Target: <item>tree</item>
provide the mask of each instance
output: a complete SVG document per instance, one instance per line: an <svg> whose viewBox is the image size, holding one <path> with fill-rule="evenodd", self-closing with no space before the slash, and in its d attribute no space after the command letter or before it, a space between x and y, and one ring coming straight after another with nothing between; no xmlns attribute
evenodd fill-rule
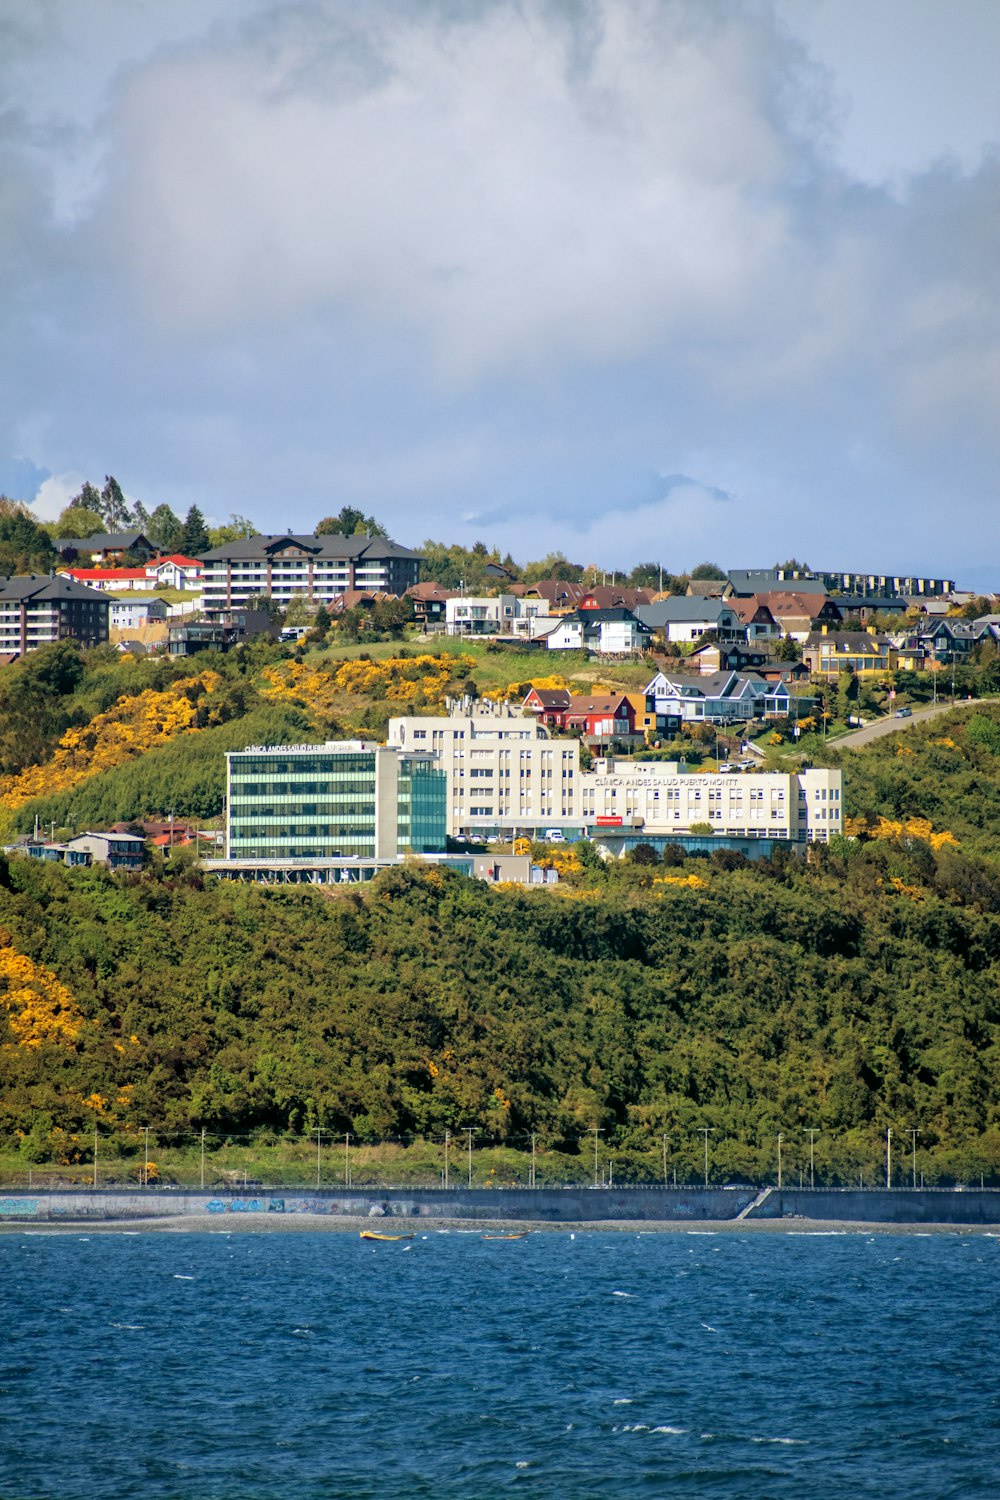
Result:
<svg viewBox="0 0 1000 1500"><path fill-rule="evenodd" d="M183 533L181 540L181 548L187 555L193 555L209 549L209 534L202 514L198 506L192 505L189 509L185 518Z"/></svg>
<svg viewBox="0 0 1000 1500"><path fill-rule="evenodd" d="M316 526L315 535L341 534L347 536L368 534L373 536L386 537L387 533L384 527L372 516L367 516L356 507L344 506L337 517L325 517Z"/></svg>
<svg viewBox="0 0 1000 1500"><path fill-rule="evenodd" d="M528 583L551 579L567 582L582 582L584 570L581 565L570 562L560 550L549 554L541 560L527 563L523 573L524 581Z"/></svg>
<svg viewBox="0 0 1000 1500"><path fill-rule="evenodd" d="M209 529L209 541L212 548L219 547L240 539L252 537L259 534L259 529L251 520L236 513L232 513L229 522L221 526Z"/></svg>
<svg viewBox="0 0 1000 1500"><path fill-rule="evenodd" d="M33 519L25 508L20 513L15 510L8 514L0 514L0 577L49 571L55 562L56 557L51 538L43 527Z"/></svg>
<svg viewBox="0 0 1000 1500"><path fill-rule="evenodd" d="M98 534L103 530L103 516L98 512L73 503L62 511L54 527L56 538L79 539Z"/></svg>
<svg viewBox="0 0 1000 1500"><path fill-rule="evenodd" d="M149 540L166 553L176 552L183 545L184 525L167 504L161 503L154 510L149 518L147 533Z"/></svg>
<svg viewBox="0 0 1000 1500"><path fill-rule="evenodd" d="M780 570L788 572L809 573L812 571L808 563L798 561L794 557L784 562L779 562L774 565L775 570Z"/></svg>
<svg viewBox="0 0 1000 1500"><path fill-rule="evenodd" d="M106 475L105 484L100 496L101 504L101 513L108 531L112 533L123 531L131 524L131 511L119 484L114 476Z"/></svg>
<svg viewBox="0 0 1000 1500"><path fill-rule="evenodd" d="M85 481L80 491L70 502L70 507L79 507L96 513L103 518L103 511L101 493L90 481Z"/></svg>
<svg viewBox="0 0 1000 1500"><path fill-rule="evenodd" d="M712 562L703 562L692 569L690 576L693 581L710 580L725 581L727 574L716 564Z"/></svg>
<svg viewBox="0 0 1000 1500"><path fill-rule="evenodd" d="M775 649L775 655L778 660L791 661L797 661L801 659L801 648L791 635L786 635L779 640Z"/></svg>

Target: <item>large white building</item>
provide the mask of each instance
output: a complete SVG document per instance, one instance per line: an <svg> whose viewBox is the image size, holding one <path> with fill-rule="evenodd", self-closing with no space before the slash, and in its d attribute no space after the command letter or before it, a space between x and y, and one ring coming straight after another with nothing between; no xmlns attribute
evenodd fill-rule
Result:
<svg viewBox="0 0 1000 1500"><path fill-rule="evenodd" d="M447 599L445 603L446 632L450 635L518 635L530 638L537 633L536 620L547 620L550 605L546 599L526 598L510 594L501 594L497 596L470 597L460 596Z"/></svg>
<svg viewBox="0 0 1000 1500"><path fill-rule="evenodd" d="M743 838L772 838L797 842L826 841L843 830L842 772L812 769L793 774L745 772L719 774L682 772L677 762L617 761L609 757L579 778L580 816L588 827L663 835L688 833L693 825L710 825L714 833Z"/></svg>
<svg viewBox="0 0 1000 1500"><path fill-rule="evenodd" d="M547 729L536 721L499 710L493 713L447 716L408 716L389 720L388 744L410 751L431 751L447 775L448 834L452 836L496 830L544 831L547 826L561 826L579 819L580 744L576 739L551 738Z"/></svg>

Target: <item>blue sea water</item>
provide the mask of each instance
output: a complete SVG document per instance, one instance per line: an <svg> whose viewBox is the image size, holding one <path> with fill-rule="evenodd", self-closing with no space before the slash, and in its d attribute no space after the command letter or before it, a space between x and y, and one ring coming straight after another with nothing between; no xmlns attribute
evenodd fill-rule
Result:
<svg viewBox="0 0 1000 1500"><path fill-rule="evenodd" d="M320 1500L349 1497L638 1497L952 1497L1000 1494L1000 1348L997 1307L1000 1239L969 1235L540 1232L518 1242L427 1229L407 1247L333 1233L12 1233L0 1237L0 1492L6 1500Z"/></svg>

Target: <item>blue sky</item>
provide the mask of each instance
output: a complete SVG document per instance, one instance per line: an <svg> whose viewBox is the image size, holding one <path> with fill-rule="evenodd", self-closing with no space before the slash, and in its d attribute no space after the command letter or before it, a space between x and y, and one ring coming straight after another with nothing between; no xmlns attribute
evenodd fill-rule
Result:
<svg viewBox="0 0 1000 1500"><path fill-rule="evenodd" d="M0 0L0 486L51 517L82 480L112 473L147 505L250 515L263 529L304 528L347 502L377 515L401 541L482 539L526 559L556 548L609 569L651 559L677 570L709 557L738 566L768 564L793 553L819 566L947 573L971 585L1000 587L994 556L1000 393L1000 7L991 0L519 0L279 0L48 0L33 6Z"/></svg>

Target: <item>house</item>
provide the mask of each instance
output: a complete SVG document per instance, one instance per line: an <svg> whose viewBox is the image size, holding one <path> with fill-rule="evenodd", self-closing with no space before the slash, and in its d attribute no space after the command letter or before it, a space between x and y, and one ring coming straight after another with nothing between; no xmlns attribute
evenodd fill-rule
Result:
<svg viewBox="0 0 1000 1500"><path fill-rule="evenodd" d="M767 594L756 595L760 602L766 605L783 634L803 643L810 634L823 628L842 624L842 615L834 602L824 594L813 592L801 592L773 591Z"/></svg>
<svg viewBox="0 0 1000 1500"><path fill-rule="evenodd" d="M709 598L725 598L732 595L732 587L728 580L708 579L690 579L685 590L688 597Z"/></svg>
<svg viewBox="0 0 1000 1500"><path fill-rule="evenodd" d="M151 586L145 567L131 568L82 567L74 565L60 567L59 574L72 579L91 588L101 591L119 593L133 591L148 591Z"/></svg>
<svg viewBox="0 0 1000 1500"><path fill-rule="evenodd" d="M178 553L153 559L145 568L146 575L153 585L181 590L188 589L200 590L202 583L203 564L199 560Z"/></svg>
<svg viewBox="0 0 1000 1500"><path fill-rule="evenodd" d="M536 637L543 639L548 649L579 649L611 655L628 655L647 649L653 632L629 610L621 606L609 609L581 609L562 616L550 629L536 631Z"/></svg>
<svg viewBox="0 0 1000 1500"><path fill-rule="evenodd" d="M732 596L748 597L765 595L774 592L793 591L797 593L809 593L825 596L828 590L823 578L806 570L790 570L778 567L766 569L733 569L728 572L727 579Z"/></svg>
<svg viewBox="0 0 1000 1500"><path fill-rule="evenodd" d="M883 674L899 668L899 653L889 638L870 631L848 631L822 630L809 634L803 647L802 656L812 675L827 680L836 680L842 672L851 671L861 677Z"/></svg>
<svg viewBox="0 0 1000 1500"><path fill-rule="evenodd" d="M650 709L645 693L631 692L625 694L632 709L635 735L635 739L648 743L656 737L656 717L655 710Z"/></svg>
<svg viewBox="0 0 1000 1500"><path fill-rule="evenodd" d="M941 663L959 663L969 660L983 632L977 627L977 623L954 619L942 619L922 626L914 632L907 632L903 640L906 645L921 647L929 658Z"/></svg>
<svg viewBox="0 0 1000 1500"><path fill-rule="evenodd" d="M729 600L674 595L636 609L636 617L665 641L691 643L712 632L720 640L745 639L745 632Z"/></svg>
<svg viewBox="0 0 1000 1500"><path fill-rule="evenodd" d="M805 716L814 708L814 699L794 696L787 681L770 682L758 673L720 672L711 676L692 677L661 671L648 684L645 691L649 713L655 713L657 732L670 732L687 723L709 722L718 724Z"/></svg>
<svg viewBox="0 0 1000 1500"><path fill-rule="evenodd" d="M253 599L266 596L284 609L294 598L301 598L314 607L331 603L348 589L377 589L399 596L418 581L421 556L386 538L342 534L300 535L289 533L238 539L202 554L202 596L205 613L212 618L234 607L244 607Z"/></svg>
<svg viewBox="0 0 1000 1500"><path fill-rule="evenodd" d="M112 630L133 629L158 621L166 621L168 614L168 607L165 601L159 598L138 598L132 599L109 596L110 608L109 624Z"/></svg>
<svg viewBox="0 0 1000 1500"><path fill-rule="evenodd" d="M448 590L436 581L427 581L414 584L406 590L406 596L413 601L414 618L417 623L424 627L443 623L445 618L445 606L448 600L455 597L455 591Z"/></svg>
<svg viewBox="0 0 1000 1500"><path fill-rule="evenodd" d="M87 832L66 842L67 852L82 852L88 855L93 862L105 864L112 870L137 870L142 868L145 856L145 842L143 838L126 833L110 833Z"/></svg>
<svg viewBox="0 0 1000 1500"><path fill-rule="evenodd" d="M589 585L550 579L528 584L514 584L509 591L525 598L545 599L549 605L549 615L565 614L582 607L609 609L621 607L634 611L638 606L652 602L655 595L649 589L610 585Z"/></svg>
<svg viewBox="0 0 1000 1500"><path fill-rule="evenodd" d="M269 635L276 640L280 631L277 623L267 611L244 609L231 609L213 620L198 620L185 623L171 624L168 628L168 652L171 657L184 657L194 655L206 649L226 651L256 636Z"/></svg>
<svg viewBox="0 0 1000 1500"><path fill-rule="evenodd" d="M837 594L831 596L846 623L855 620L865 627L877 615L896 615L901 616L907 613L910 607L908 601L901 596L885 596L850 594Z"/></svg>
<svg viewBox="0 0 1000 1500"><path fill-rule="evenodd" d="M108 642L110 601L104 594L64 577L53 575L11 577L0 585L0 654L15 653L21 656L55 640L71 639L86 647L96 646Z"/></svg>
<svg viewBox="0 0 1000 1500"><path fill-rule="evenodd" d="M155 555L157 549L141 531L127 531L118 533L95 534L85 538L59 538L53 544L57 552L73 554L80 558L89 558L95 565L106 566L121 562L127 554L147 560Z"/></svg>
<svg viewBox="0 0 1000 1500"><path fill-rule="evenodd" d="M732 610L743 629L748 642L781 638L782 631L766 602L754 595L747 598L734 596L727 600L727 606Z"/></svg>
<svg viewBox="0 0 1000 1500"><path fill-rule="evenodd" d="M627 740L635 737L635 711L628 695L624 693L587 697L573 696L563 716L563 728L577 732L588 744L603 745L618 740Z"/></svg>
<svg viewBox="0 0 1000 1500"><path fill-rule="evenodd" d="M694 647L686 659L685 666L694 668L701 675L712 675L721 671L743 672L747 670L760 671L773 657L760 643L753 645L742 642L725 642L709 639Z"/></svg>
<svg viewBox="0 0 1000 1500"><path fill-rule="evenodd" d="M486 596L480 597L453 596L445 601L445 628L448 635L516 635L532 638L536 633L535 621L547 617L549 608L547 600L522 597L508 593L493 597Z"/></svg>
<svg viewBox="0 0 1000 1500"><path fill-rule="evenodd" d="M572 695L568 689L540 689L532 687L522 702L522 713L535 716L537 722L556 727L562 727L565 713L572 701Z"/></svg>

